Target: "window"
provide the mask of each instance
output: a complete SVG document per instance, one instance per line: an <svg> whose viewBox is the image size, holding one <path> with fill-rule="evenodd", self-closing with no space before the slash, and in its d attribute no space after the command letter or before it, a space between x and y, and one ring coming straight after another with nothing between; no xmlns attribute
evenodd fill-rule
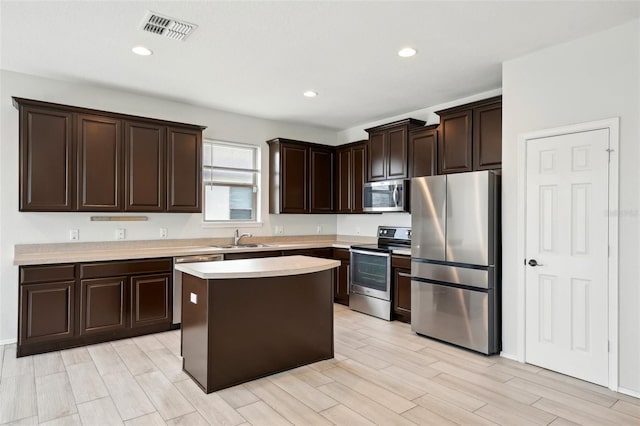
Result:
<svg viewBox="0 0 640 426"><path fill-rule="evenodd" d="M260 180L259 163L259 147L250 145L209 140L204 140L203 145L204 222L256 222L258 218L257 206L258 194L258 185Z"/></svg>

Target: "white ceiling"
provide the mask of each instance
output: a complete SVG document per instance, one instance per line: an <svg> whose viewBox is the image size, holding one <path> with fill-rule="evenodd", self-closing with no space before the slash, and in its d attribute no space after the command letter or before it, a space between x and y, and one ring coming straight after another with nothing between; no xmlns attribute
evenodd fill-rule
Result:
<svg viewBox="0 0 640 426"><path fill-rule="evenodd" d="M501 87L501 62L553 45L621 24L640 16L640 2L510 1L449 1L379 2L315 1L282 2L264 1L102 1L1 1L1 68L34 75L90 83L158 96L193 104L266 118L342 129ZM196 24L200 27L185 41L177 41L143 32L139 27L148 9ZM419 51L415 58L401 59L396 54L398 49L409 44ZM155 51L149 58L131 54L131 47L141 44ZM304 98L301 93L309 88L319 92L317 99Z"/></svg>

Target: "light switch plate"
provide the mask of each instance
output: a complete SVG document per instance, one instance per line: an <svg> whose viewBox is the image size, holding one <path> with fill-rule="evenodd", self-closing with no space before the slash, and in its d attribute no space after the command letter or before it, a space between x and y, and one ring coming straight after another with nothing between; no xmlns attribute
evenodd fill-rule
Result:
<svg viewBox="0 0 640 426"><path fill-rule="evenodd" d="M194 304L197 304L197 294L191 292L190 295L190 302Z"/></svg>

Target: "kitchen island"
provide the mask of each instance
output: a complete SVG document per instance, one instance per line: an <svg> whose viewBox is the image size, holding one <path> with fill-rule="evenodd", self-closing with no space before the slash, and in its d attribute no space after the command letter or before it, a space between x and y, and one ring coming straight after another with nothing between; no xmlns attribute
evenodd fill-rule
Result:
<svg viewBox="0 0 640 426"><path fill-rule="evenodd" d="M333 357L333 268L340 266L340 261L304 256L281 257L180 264L174 267L183 273L182 306L182 344L183 368L204 391L208 393L268 375Z"/></svg>

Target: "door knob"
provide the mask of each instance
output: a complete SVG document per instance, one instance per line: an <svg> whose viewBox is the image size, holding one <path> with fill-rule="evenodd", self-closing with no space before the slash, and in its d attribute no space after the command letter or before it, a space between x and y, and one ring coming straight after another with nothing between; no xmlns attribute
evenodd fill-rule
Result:
<svg viewBox="0 0 640 426"><path fill-rule="evenodd" d="M539 266L543 266L543 265L538 263L537 260L533 259L531 259L528 261L528 265L534 267Z"/></svg>

